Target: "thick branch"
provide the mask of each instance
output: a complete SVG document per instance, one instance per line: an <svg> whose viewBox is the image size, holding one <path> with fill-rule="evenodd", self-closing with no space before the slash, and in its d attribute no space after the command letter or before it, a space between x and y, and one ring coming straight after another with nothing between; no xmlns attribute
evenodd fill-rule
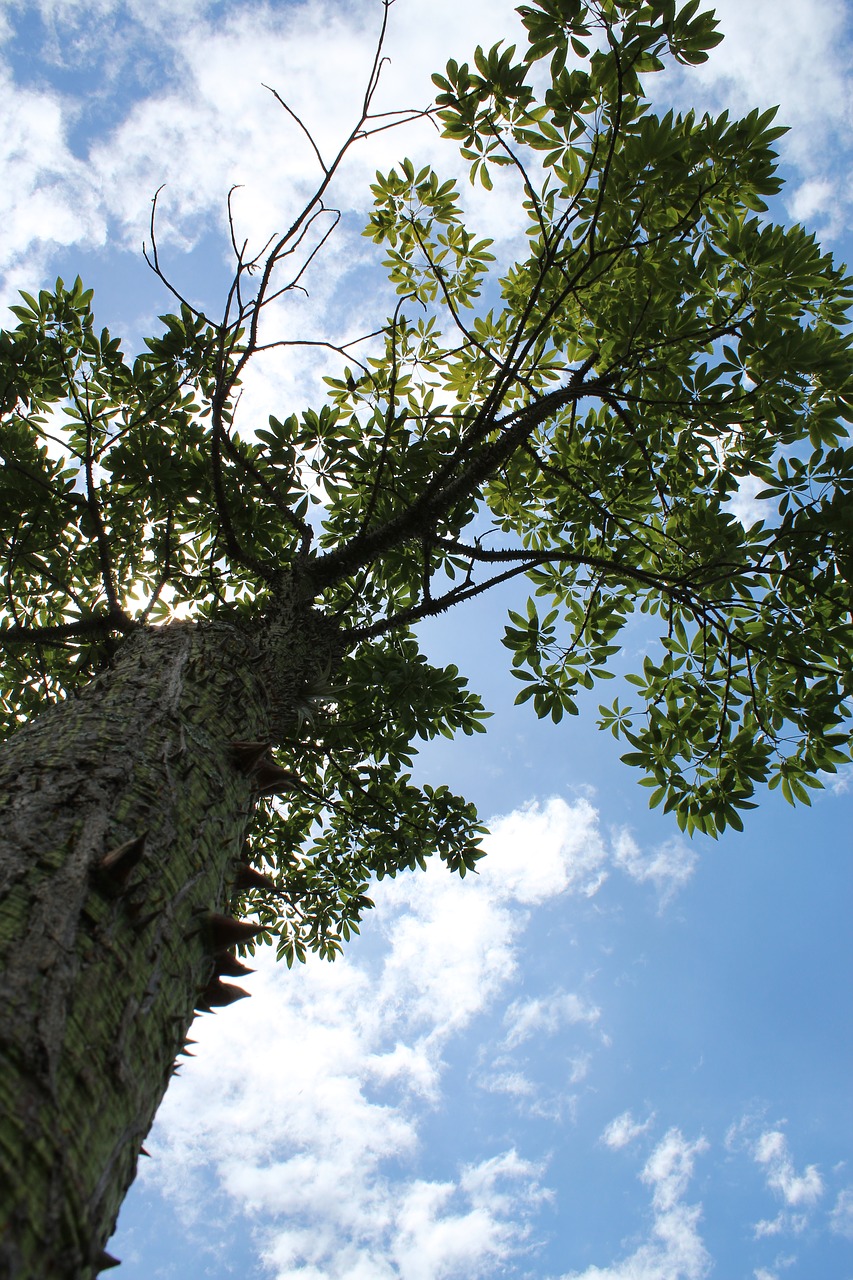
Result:
<svg viewBox="0 0 853 1280"><path fill-rule="evenodd" d="M121 610L101 615L96 615L73 622L42 627L19 624L0 630L0 645L12 645L38 643L49 644L53 643L60 644L71 638L104 639L116 631L127 634L137 629L139 624L129 617Z"/></svg>
<svg viewBox="0 0 853 1280"><path fill-rule="evenodd" d="M445 517L455 505L474 494L535 430L539 426L575 400L598 393L606 387L607 379L583 380L583 370L578 370L567 386L556 390L488 425L488 432L500 432L499 438L475 451L470 461L448 479L443 467L408 508L378 528L359 534L344 546L319 558L312 569L312 577L319 590L345 577L355 569L371 562L388 549L412 538L420 538ZM481 413L478 417L478 433L485 434Z"/></svg>

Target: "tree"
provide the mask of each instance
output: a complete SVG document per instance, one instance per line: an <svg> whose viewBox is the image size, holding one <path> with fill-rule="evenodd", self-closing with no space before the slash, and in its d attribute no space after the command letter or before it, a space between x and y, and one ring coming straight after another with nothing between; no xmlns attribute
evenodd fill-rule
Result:
<svg viewBox="0 0 853 1280"><path fill-rule="evenodd" d="M156 244L155 199L149 260L180 304L135 360L95 320L83 283L22 297L16 328L0 335L4 579L0 861L5 1002L2 1013L4 1131L2 1275L88 1277L114 1262L102 1251L194 1013L240 999L238 949L271 940L289 965L312 949L333 959L369 907L369 882L438 856L460 875L476 868L482 829L473 807L446 788L415 787L409 773L417 739L482 731L486 712L455 667L434 668L420 652L413 625L524 574L535 593L504 635L523 702L556 721L577 711L576 694L609 675L622 627L637 607L660 621L660 649L634 677L639 706L602 705L599 723L625 742L651 796L689 832L738 828L760 784L800 801L848 756L853 626L853 451L846 444L853 403L848 315L852 284L799 226L784 230L761 217L776 191L773 111L736 120L652 112L642 80L669 59L698 64L719 39L713 17L671 0L537 0L521 8L528 48L477 49L472 66L449 62L428 112L373 113L390 0L383 0L383 26L360 117L332 160L323 158L305 124L278 99L315 150L318 188L287 230L254 255L232 230L235 273L218 320L194 308L167 279ZM398 304L365 344L347 343L324 405L238 432L239 386L250 360L291 343L265 333L270 304L297 288L337 222L327 199L344 155L364 137L420 113L460 146L476 183L513 183L529 220L526 248L494 279L490 244L464 225L455 184L407 161L377 178L367 235L383 248ZM740 485L761 484L765 518L745 528L729 509Z"/></svg>

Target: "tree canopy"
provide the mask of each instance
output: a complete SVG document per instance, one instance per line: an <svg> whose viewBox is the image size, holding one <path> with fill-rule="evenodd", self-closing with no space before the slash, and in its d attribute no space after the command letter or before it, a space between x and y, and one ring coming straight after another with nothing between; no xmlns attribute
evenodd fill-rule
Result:
<svg viewBox="0 0 853 1280"><path fill-rule="evenodd" d="M337 220L332 192L343 157L366 136L416 115L372 111L383 56L380 38L360 117L332 159L322 155L304 123L279 99L316 152L318 187L287 228L256 252L241 243L232 218L234 277L218 317L197 309L166 277L156 242L156 200L148 255L178 304L135 359L93 318L92 295L80 282L21 298L15 328L0 335L3 711L6 732L89 683L127 635L178 616L275 623L285 583L294 583L337 628L337 659L305 688L298 733L277 743L276 786L287 801L262 796L251 823L251 860L271 878L247 890L253 910L290 964L310 947L334 956L369 904L368 882L438 856L461 875L476 866L482 829L473 806L444 787L416 787L409 772L418 739L482 731L487 713L456 667L434 667L419 650L415 624L524 574L533 592L525 611L511 613L504 638L522 701L555 721L577 711L577 692L608 676L626 621L638 610L656 619L661 641L630 680L637 698L602 704L599 723L622 741L654 804L673 812L682 829L713 834L740 823L764 783L799 802L849 755L853 605L851 281L803 228L773 223L766 202L780 190L773 144L783 131L769 110L737 119L653 110L647 80L667 63L700 64L721 37L696 0L538 0L520 8L528 46L477 49L471 64L449 61L427 116L462 153L474 183L514 190L529 224L514 261L496 264L491 242L466 223L456 183L408 160L376 178L367 236L380 248L398 303L367 337L344 345L324 403L298 411L280 407L263 427L239 418L240 385L250 361L316 340L281 341L264 326L272 302L301 287ZM756 494L761 514L750 523L732 509L739 493Z"/></svg>

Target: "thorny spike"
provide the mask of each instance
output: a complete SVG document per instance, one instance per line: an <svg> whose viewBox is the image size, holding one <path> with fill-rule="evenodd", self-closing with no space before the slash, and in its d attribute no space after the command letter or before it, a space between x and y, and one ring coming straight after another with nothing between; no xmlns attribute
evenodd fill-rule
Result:
<svg viewBox="0 0 853 1280"><path fill-rule="evenodd" d="M233 887L234 893L250 888L260 888L278 894L282 892L274 880L247 864L241 863L238 867Z"/></svg>
<svg viewBox="0 0 853 1280"><path fill-rule="evenodd" d="M95 1266L99 1272L115 1267L120 1265L120 1260L115 1257L104 1250L101 1250L95 1262Z"/></svg>
<svg viewBox="0 0 853 1280"><path fill-rule="evenodd" d="M206 912L202 924L202 929L211 951L215 953L227 950L240 943L248 942L264 930L264 926L247 921L239 921L232 917L212 912Z"/></svg>
<svg viewBox="0 0 853 1280"><path fill-rule="evenodd" d="M296 774L274 763L262 762L254 772L253 780L254 790L257 795L270 795L293 790L299 788L299 780Z"/></svg>
<svg viewBox="0 0 853 1280"><path fill-rule="evenodd" d="M139 1154L146 1157L150 1158L150 1154L143 1145L142 1147L141 1145Z"/></svg>
<svg viewBox="0 0 853 1280"><path fill-rule="evenodd" d="M247 775L252 774L271 750L271 744L267 742L234 741L230 745L232 762L237 770Z"/></svg>
<svg viewBox="0 0 853 1280"><path fill-rule="evenodd" d="M208 1009L226 1006L250 995L249 991L234 985L224 983L215 977L203 991L200 998L199 1007L207 1006Z"/></svg>
<svg viewBox="0 0 853 1280"><path fill-rule="evenodd" d="M114 891L121 892L124 888L131 873L144 855L147 832L111 850L99 860L94 869L100 879Z"/></svg>
<svg viewBox="0 0 853 1280"><path fill-rule="evenodd" d="M223 976L236 977L252 974L255 970L242 963L239 959L227 953L222 953L215 958L214 976L219 977Z"/></svg>

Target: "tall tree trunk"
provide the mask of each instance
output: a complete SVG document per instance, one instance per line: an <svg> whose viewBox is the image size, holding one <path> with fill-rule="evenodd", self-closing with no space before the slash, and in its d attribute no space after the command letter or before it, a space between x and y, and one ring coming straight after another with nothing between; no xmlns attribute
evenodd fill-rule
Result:
<svg viewBox="0 0 853 1280"><path fill-rule="evenodd" d="M5 1280L89 1280L108 1260L102 1252L136 1168L140 1145L152 1122L202 991L212 978L214 949L225 944L207 914L226 912L253 798L251 779L235 758L231 742L273 740L306 679L330 654L317 639L316 615L305 609L299 626L294 617L252 631L220 622L175 625L139 632L123 646L114 667L78 696L51 708L8 740L0 752L0 1054L0 1276Z"/></svg>

